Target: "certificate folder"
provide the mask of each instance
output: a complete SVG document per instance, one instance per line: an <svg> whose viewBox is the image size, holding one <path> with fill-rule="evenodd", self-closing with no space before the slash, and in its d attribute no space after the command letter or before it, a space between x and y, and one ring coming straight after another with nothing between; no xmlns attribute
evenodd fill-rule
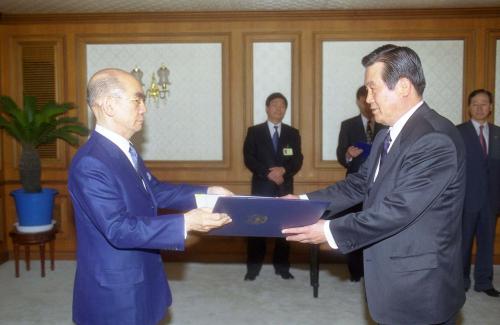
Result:
<svg viewBox="0 0 500 325"><path fill-rule="evenodd" d="M357 142L356 142L354 146L363 150L362 155L361 153L362 157L366 158L369 156L371 149L372 144L365 142L359 141Z"/></svg>
<svg viewBox="0 0 500 325"><path fill-rule="evenodd" d="M284 237L280 230L285 228L296 227L308 225L315 223L321 216L328 206L329 202L309 200L287 199L260 197L219 197L214 207L213 212L226 213L232 218L232 222L220 228L215 229L209 232L210 235L231 236L270 237Z"/></svg>

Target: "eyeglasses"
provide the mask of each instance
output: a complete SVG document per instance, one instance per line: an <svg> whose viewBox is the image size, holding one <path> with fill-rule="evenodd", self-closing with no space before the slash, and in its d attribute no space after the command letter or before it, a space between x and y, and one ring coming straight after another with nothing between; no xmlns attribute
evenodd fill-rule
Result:
<svg viewBox="0 0 500 325"><path fill-rule="evenodd" d="M137 106L141 105L145 105L145 99L143 98L129 98L128 100L134 103L136 107Z"/></svg>
<svg viewBox="0 0 500 325"><path fill-rule="evenodd" d="M125 97L121 95L113 95L112 98L117 98L127 100L131 102L133 102L136 107L142 104L145 105L145 102L146 98L141 96L140 97L128 98L130 97Z"/></svg>

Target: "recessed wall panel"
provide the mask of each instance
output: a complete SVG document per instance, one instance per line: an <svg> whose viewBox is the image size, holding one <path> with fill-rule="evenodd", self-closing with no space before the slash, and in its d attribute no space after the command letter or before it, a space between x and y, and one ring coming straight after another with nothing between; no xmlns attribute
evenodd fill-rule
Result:
<svg viewBox="0 0 500 325"><path fill-rule="evenodd" d="M364 69L361 63L362 57L381 45L389 43L409 47L415 50L421 59L427 84L423 98L434 109L449 119L455 124L461 123L462 115L464 48L464 42L460 40L430 40L426 41L326 41L322 44L322 138L322 160L337 160L336 151L341 122L348 118L359 114L355 98L356 89L364 83Z"/></svg>
<svg viewBox="0 0 500 325"><path fill-rule="evenodd" d="M152 75L164 63L170 71L170 91L166 101L160 101L158 105L148 99L144 130L134 137L134 141L144 160L173 161L221 161L223 157L222 96L222 45L218 43L159 43L154 44L97 44L87 45L87 78L102 68L115 67L130 71L137 66L144 72L143 80L146 89L150 86Z"/></svg>
<svg viewBox="0 0 500 325"><path fill-rule="evenodd" d="M291 98L292 61L291 42L255 42L253 45L253 118L254 124L258 124L267 120L267 116L265 110L265 101L269 94L276 92L280 92L288 99L288 108L284 119L284 123L291 125L291 112L293 105Z"/></svg>

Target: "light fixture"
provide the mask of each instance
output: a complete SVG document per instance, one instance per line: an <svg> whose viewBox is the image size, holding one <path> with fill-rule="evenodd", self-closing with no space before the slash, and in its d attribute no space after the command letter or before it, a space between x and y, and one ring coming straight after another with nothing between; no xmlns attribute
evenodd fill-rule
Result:
<svg viewBox="0 0 500 325"><path fill-rule="evenodd" d="M166 100L169 90L168 88L170 84L169 80L169 76L170 72L166 66L163 63L157 71L158 78L158 82L156 78L155 73L152 74L152 78L149 87L146 91L146 97L153 100L158 105L159 99ZM143 87L144 85L142 82L143 73L141 69L136 66L131 72L135 79L137 79Z"/></svg>

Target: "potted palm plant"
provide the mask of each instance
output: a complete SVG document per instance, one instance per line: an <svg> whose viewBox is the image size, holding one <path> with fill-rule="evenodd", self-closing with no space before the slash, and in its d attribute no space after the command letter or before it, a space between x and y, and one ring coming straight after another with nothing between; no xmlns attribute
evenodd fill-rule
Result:
<svg viewBox="0 0 500 325"><path fill-rule="evenodd" d="M22 110L9 96L0 96L0 127L19 142L21 146L21 156L19 162L20 181L23 188L10 192L15 201L18 220L18 226L26 231L43 228L52 225L52 211L54 198L57 193L55 189L41 188L41 162L37 148L41 145L60 139L72 145L78 145L78 136L87 135L89 131L77 118L64 116L74 105L67 103L59 104L50 102L37 109L35 96L24 96L24 105Z"/></svg>

